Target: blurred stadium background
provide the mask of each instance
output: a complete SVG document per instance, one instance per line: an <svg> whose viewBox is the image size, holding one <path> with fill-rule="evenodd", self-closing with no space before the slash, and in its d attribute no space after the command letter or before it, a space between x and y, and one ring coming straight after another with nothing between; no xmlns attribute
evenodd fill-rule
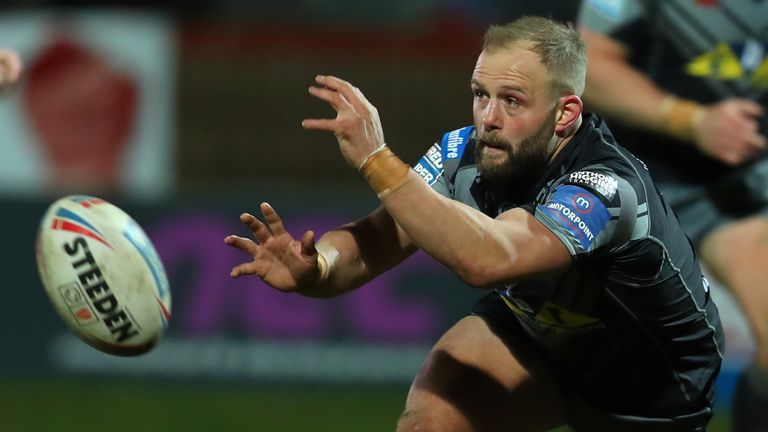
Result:
<svg viewBox="0 0 768 432"><path fill-rule="evenodd" d="M442 132L471 122L469 78L486 24L505 22L524 14L542 14L569 21L574 17L578 1L394 0L383 2L298 0L276 1L219 0L159 1L152 7L129 1L80 1L6 0L0 8L0 46L20 51L26 70L20 86L0 98L0 221L6 228L1 255L4 301L0 302L0 337L5 343L0 360L0 431L177 431L393 431L412 377L428 349L442 331L464 314L478 295L422 254L354 294L327 302L273 293L255 279L230 280L227 272L244 257L223 246L225 234L243 232L237 216L269 200L283 215L290 230L297 233L309 228L320 232L362 215L376 204L375 197L340 158L332 135L301 130L301 119L330 113L305 93L316 73L332 73L356 83L380 110L388 143L409 162L414 162ZM49 202L67 193L99 195L122 207L146 228L167 268L173 293L173 317L169 334L153 352L138 358L116 358L99 353L72 336L50 306L37 276L34 258L34 239L38 222ZM725 431L733 377L751 351L748 332L728 296L719 292L729 340L728 360L720 379L718 412L711 431Z"/></svg>

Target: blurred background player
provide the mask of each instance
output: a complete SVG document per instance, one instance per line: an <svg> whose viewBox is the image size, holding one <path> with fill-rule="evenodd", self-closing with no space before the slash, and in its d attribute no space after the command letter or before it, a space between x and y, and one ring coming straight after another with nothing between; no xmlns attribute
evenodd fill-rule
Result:
<svg viewBox="0 0 768 432"><path fill-rule="evenodd" d="M647 164L656 183L679 218L682 226L697 247L702 260L713 276L729 287L742 306L754 336L756 348L752 364L741 373L735 390L733 414L735 431L768 431L768 217L768 161L766 157L766 95L768 85L768 2L759 0L679 0L657 1L589 0L582 3L579 22L588 50L589 63L585 101L588 107L608 116L618 140Z"/></svg>
<svg viewBox="0 0 768 432"><path fill-rule="evenodd" d="M21 74L22 67L22 63L17 53L8 49L0 48L0 91L11 88L15 84L16 84Z"/></svg>
<svg viewBox="0 0 768 432"><path fill-rule="evenodd" d="M309 93L333 107L336 117L304 120L303 127L333 132L347 164L360 171L381 201L381 206L364 218L324 234L316 244L312 230L294 239L272 207L263 202L264 223L247 213L240 216L254 240L232 235L224 240L253 258L233 268L231 276L255 275L277 290L325 298L351 291L396 266L420 248L472 286L486 289L488 294L437 341L414 380L398 425L398 431L545 431L567 423L578 431L703 431L710 418L716 377L721 363L722 328L692 248L640 162L616 145L601 118L581 111L586 65L585 48L574 29L544 18L524 17L507 25L489 27L472 75L474 125L447 132L411 170L386 144L377 109L352 84L332 76L318 76ZM444 296L454 287L444 286Z"/></svg>

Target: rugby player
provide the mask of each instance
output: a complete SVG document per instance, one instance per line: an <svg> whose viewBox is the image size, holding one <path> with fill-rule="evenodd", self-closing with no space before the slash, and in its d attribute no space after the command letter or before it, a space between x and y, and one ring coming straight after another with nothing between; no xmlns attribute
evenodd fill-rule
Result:
<svg viewBox="0 0 768 432"><path fill-rule="evenodd" d="M730 290L742 308L754 341L754 353L749 364L740 371L734 393L731 415L735 432L768 432L768 236L768 67L768 1L740 0L718 1L662 0L587 0L580 6L579 25L588 48L590 69L587 78L585 99L590 108L609 116L617 139L647 164L659 188L679 218L682 228L691 239L709 273Z"/></svg>
<svg viewBox="0 0 768 432"><path fill-rule="evenodd" d="M586 66L585 48L574 28L543 18L526 16L509 24L489 27L471 78L474 124L444 134L412 170L387 147L378 113L357 88L334 76L318 76L309 93L335 108L336 118L303 120L304 128L334 132L344 159L364 177L381 200L381 206L364 218L324 234L318 241L310 230L297 239L288 233L276 211L265 202L260 207L264 222L246 212L240 219L252 232L253 239L231 235L224 240L253 258L232 269L231 276L256 275L277 290L324 298L353 290L422 249L470 285L489 293L438 340L413 381L397 431L545 431L566 424L579 431L703 431L711 416L715 379L721 365L723 336L717 312L691 246L642 163L617 144L600 117L584 112L580 95L584 89Z"/></svg>

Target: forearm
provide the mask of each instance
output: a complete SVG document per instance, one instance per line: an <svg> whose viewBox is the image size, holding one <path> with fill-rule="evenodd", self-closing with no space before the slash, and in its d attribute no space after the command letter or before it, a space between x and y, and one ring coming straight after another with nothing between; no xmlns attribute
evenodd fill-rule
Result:
<svg viewBox="0 0 768 432"><path fill-rule="evenodd" d="M316 284L301 291L302 295L313 297L334 297L358 288L385 271L393 267L415 251L415 247L404 235L384 209L379 209L370 215L353 223L345 225L322 236L316 245L318 252L321 256L327 271L321 276Z"/></svg>
<svg viewBox="0 0 768 432"><path fill-rule="evenodd" d="M624 62L602 61L596 61L590 64L584 97L585 101L591 109L604 113L623 122L634 126L657 131L662 129L659 115L659 111L666 94L657 87L639 72Z"/></svg>
<svg viewBox="0 0 768 432"><path fill-rule="evenodd" d="M444 197L430 189L415 172L408 172L409 178L400 188L382 197L382 203L418 247L450 269L468 284L475 286L484 286L491 282L496 282L505 278L502 274L514 263L517 251L510 239L503 236L497 226L497 221L462 203Z"/></svg>
<svg viewBox="0 0 768 432"><path fill-rule="evenodd" d="M420 177L389 150L389 148L374 156L361 167L363 175L380 197L385 208L415 245L449 268L470 285L484 285L488 282L502 279L501 273L514 261L516 250L506 232L499 227L497 221L462 203L446 198L432 190Z"/></svg>
<svg viewBox="0 0 768 432"><path fill-rule="evenodd" d="M490 288L516 281L559 273L570 265L571 257L568 250L556 235L524 209L510 209L493 218L463 203L444 197L428 186L422 179L387 148L368 159L361 168L362 174L382 201L384 208L412 243L443 264L471 286Z"/></svg>
<svg viewBox="0 0 768 432"><path fill-rule="evenodd" d="M626 124L676 137L683 140L691 141L695 140L695 130L703 115L703 107L692 101L680 99L658 87L652 80L626 62L626 52L622 46L608 38L588 31L582 31L589 48L588 53L589 65L584 99L590 109L603 113Z"/></svg>

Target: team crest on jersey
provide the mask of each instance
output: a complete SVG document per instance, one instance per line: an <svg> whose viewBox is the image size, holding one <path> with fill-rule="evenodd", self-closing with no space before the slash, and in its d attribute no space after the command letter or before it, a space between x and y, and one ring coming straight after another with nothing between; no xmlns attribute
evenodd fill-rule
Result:
<svg viewBox="0 0 768 432"><path fill-rule="evenodd" d="M604 197L609 201L613 199L618 188L618 181L612 176L591 171L578 171L570 174L567 182L571 184L584 185L594 190Z"/></svg>

